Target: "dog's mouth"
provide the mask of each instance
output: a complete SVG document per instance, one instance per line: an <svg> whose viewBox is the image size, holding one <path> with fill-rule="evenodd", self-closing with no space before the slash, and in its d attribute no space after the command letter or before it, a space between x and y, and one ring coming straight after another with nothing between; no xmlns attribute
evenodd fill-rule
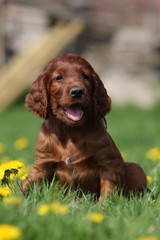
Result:
<svg viewBox="0 0 160 240"><path fill-rule="evenodd" d="M65 107L61 108L63 109L63 111L67 117L68 118L73 121L76 122L80 121L83 117L84 112L81 107L82 106L74 105L76 106Z"/></svg>

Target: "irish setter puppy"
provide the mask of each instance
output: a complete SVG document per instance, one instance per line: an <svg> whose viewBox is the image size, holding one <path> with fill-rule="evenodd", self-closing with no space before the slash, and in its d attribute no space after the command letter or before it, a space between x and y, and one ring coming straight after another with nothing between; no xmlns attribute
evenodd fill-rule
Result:
<svg viewBox="0 0 160 240"><path fill-rule="evenodd" d="M107 93L102 82L97 74L91 66L85 59L73 54L65 54L52 59L44 69L33 84L30 92L26 98L26 107L32 112L38 116L44 118L44 122L41 128L39 136L36 144L35 161L26 179L23 184L23 190L26 191L27 187L31 181L41 183L43 178L51 181L54 175L61 185L70 186L74 189L80 188L85 192L95 193L99 200L105 199L106 195L111 195L116 187L121 188L125 196L129 196L130 192L134 194L143 193L147 185L146 176L141 167L135 163L125 163L121 155L114 142L106 130L103 119L106 114L110 112L111 108L111 100Z"/></svg>

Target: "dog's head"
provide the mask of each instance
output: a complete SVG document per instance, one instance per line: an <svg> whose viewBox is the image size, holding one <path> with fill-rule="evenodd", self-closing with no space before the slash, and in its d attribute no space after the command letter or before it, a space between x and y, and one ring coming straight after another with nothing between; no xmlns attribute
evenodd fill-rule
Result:
<svg viewBox="0 0 160 240"><path fill-rule="evenodd" d="M111 102L110 98L107 93L102 82L89 63L84 59L76 55L72 54L65 54L52 59L44 69L33 84L30 92L26 98L26 107L32 112L38 116L46 119L50 113L54 115L57 119L69 125L78 125L82 124L86 120L90 118L97 119L102 118L110 111L111 107Z"/></svg>

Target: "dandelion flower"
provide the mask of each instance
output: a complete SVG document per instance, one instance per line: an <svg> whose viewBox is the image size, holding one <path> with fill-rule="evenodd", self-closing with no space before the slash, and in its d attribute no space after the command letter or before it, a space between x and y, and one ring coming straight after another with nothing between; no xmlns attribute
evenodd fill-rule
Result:
<svg viewBox="0 0 160 240"><path fill-rule="evenodd" d="M4 177L4 170L3 172L0 168L0 179L1 181Z"/></svg>
<svg viewBox="0 0 160 240"><path fill-rule="evenodd" d="M16 227L12 225L6 224L0 224L0 240L6 240L19 239L22 235L22 234L19 228Z"/></svg>
<svg viewBox="0 0 160 240"><path fill-rule="evenodd" d="M147 181L148 183L152 183L153 180L151 176L147 176Z"/></svg>
<svg viewBox="0 0 160 240"><path fill-rule="evenodd" d="M11 195L11 192L9 188L7 187L9 186L1 186L0 189L0 196L5 197Z"/></svg>
<svg viewBox="0 0 160 240"><path fill-rule="evenodd" d="M4 144L0 143L0 153L2 153L6 151L6 146Z"/></svg>
<svg viewBox="0 0 160 240"><path fill-rule="evenodd" d="M156 236L145 236L137 238L137 240L160 240L160 238Z"/></svg>
<svg viewBox="0 0 160 240"><path fill-rule="evenodd" d="M57 202L53 202L49 204L44 204L39 207L38 211L38 215L42 216L47 214L49 212L53 212L58 215L64 215L68 213L68 207L65 205L63 205Z"/></svg>
<svg viewBox="0 0 160 240"><path fill-rule="evenodd" d="M64 215L68 213L68 207L65 205L63 205L57 202L54 202L50 204L50 210L57 214Z"/></svg>
<svg viewBox="0 0 160 240"><path fill-rule="evenodd" d="M49 205L45 204L44 204L40 206L38 210L38 215L42 216L47 214L48 213L50 209Z"/></svg>
<svg viewBox="0 0 160 240"><path fill-rule="evenodd" d="M92 213L87 216L87 219L93 222L97 223L101 223L104 219L104 215L100 213L94 212L96 213Z"/></svg>
<svg viewBox="0 0 160 240"><path fill-rule="evenodd" d="M5 170L19 169L24 167L24 163L20 161L16 160L11 160L11 161L0 164L0 169Z"/></svg>
<svg viewBox="0 0 160 240"><path fill-rule="evenodd" d="M10 174L12 179L13 177L11 174L15 175L16 174L17 174L20 169L24 168L24 163L20 162L22 161L15 160L14 160L0 164L0 180L4 179L6 177L5 174L6 176L6 171L9 171L9 175L10 177Z"/></svg>
<svg viewBox="0 0 160 240"><path fill-rule="evenodd" d="M146 157L149 159L151 159L153 161L160 161L160 149L156 147L152 148L146 153Z"/></svg>
<svg viewBox="0 0 160 240"><path fill-rule="evenodd" d="M21 199L20 197L13 196L9 196L4 198L3 197L3 201L5 205L14 205L19 206L20 205L22 200Z"/></svg>
<svg viewBox="0 0 160 240"><path fill-rule="evenodd" d="M25 180L28 174L30 167L24 167L20 169L19 170L17 176L19 178L22 180Z"/></svg>
<svg viewBox="0 0 160 240"><path fill-rule="evenodd" d="M21 150L25 149L28 145L28 139L24 138L20 138L18 139L14 142L14 146L17 150Z"/></svg>

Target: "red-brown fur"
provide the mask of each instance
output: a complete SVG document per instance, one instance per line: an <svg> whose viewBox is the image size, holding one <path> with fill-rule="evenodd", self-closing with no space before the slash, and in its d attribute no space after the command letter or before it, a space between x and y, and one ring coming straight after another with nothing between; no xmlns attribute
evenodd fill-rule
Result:
<svg viewBox="0 0 160 240"><path fill-rule="evenodd" d="M95 193L100 200L105 199L106 194L111 195L116 187L123 188L123 194L128 197L131 191L135 194L143 193L147 183L145 174L139 165L135 163L124 163L121 155L115 144L105 128L103 120L104 116L111 110L111 101L100 79L91 66L85 59L73 54L65 54L52 59L33 84L30 92L26 98L26 107L32 112L38 116L44 118L44 121L36 144L35 161L28 176L22 185L25 192L30 181L41 183L43 178L51 181L54 175L61 185L72 186L73 189L80 187L83 191L88 192ZM77 88L84 90L81 96L72 97L71 90ZM82 119L80 116L83 110ZM71 118L78 118L76 121Z"/></svg>

